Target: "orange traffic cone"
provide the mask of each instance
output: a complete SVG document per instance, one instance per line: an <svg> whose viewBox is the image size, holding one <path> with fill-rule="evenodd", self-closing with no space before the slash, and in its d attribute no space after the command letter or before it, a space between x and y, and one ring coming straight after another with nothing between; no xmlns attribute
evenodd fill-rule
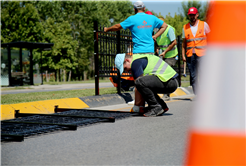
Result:
<svg viewBox="0 0 246 166"><path fill-rule="evenodd" d="M208 37L207 51L201 64L200 69L200 80L197 92L197 97L194 103L193 114L188 140L188 144L185 161L185 165L210 165L219 166L226 165L230 166L241 165L246 165L246 117L245 104L246 100L245 95L245 87L246 73L245 64L246 60L245 56L246 50L246 1L215 1L210 3L207 22L210 27L211 31Z"/></svg>

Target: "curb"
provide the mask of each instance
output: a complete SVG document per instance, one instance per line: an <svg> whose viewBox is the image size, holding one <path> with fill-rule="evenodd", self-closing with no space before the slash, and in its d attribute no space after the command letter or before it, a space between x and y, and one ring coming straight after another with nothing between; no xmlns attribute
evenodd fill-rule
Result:
<svg viewBox="0 0 246 166"><path fill-rule="evenodd" d="M194 94L191 86L187 87L178 87L176 91L170 94L170 97L173 97L182 96Z"/></svg>
<svg viewBox="0 0 246 166"><path fill-rule="evenodd" d="M134 100L134 93L132 92L129 93L113 94L100 95L96 96L81 97L78 99L80 99L91 108L96 107L104 106L115 105L125 103L127 103L133 100Z"/></svg>
<svg viewBox="0 0 246 166"><path fill-rule="evenodd" d="M54 113L54 109L57 104L59 108L70 108L77 109L90 108L104 106L115 105L120 104L127 103L133 100L134 100L134 92L128 92L130 93L114 94L110 94L94 96L83 97L75 98L71 98L59 99L40 101L30 102L26 103L12 104L1 105L1 120L14 119L15 117L15 110L20 110L20 113L46 113L50 114ZM179 87L176 91L171 94L170 93L170 97L182 96L186 95L193 94L192 89L191 87L183 88L185 87Z"/></svg>

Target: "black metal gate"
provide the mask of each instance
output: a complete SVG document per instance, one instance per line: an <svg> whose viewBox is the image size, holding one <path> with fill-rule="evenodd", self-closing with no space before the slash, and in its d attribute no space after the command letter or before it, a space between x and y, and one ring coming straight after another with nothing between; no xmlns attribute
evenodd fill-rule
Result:
<svg viewBox="0 0 246 166"><path fill-rule="evenodd" d="M131 33L129 30L125 31L124 30L113 32L109 32L105 33L104 30L104 26L98 26L98 22L96 20L94 23L94 49L95 71L95 95L99 95L99 77L112 77L112 75L117 75L119 78L120 76L118 69L114 66L114 61L116 54L121 53L132 52L132 44ZM119 80L117 89L117 93L120 93L120 78Z"/></svg>
<svg viewBox="0 0 246 166"><path fill-rule="evenodd" d="M97 21L95 21L94 24L94 50L95 72L95 95L99 95L99 77L112 77L112 75L117 75L117 77L124 77L124 75L120 76L120 74L118 70L114 65L114 61L116 54L121 53L128 53L132 54L133 45L132 43L131 32L128 30L123 30L105 33L104 30L104 26L99 26ZM180 78L179 81L179 87L181 84L181 71L180 67L181 49L181 45L180 36L178 36L177 40L178 52L178 56L177 67L173 68L178 72ZM121 93L121 90L120 79L118 79L117 93ZM129 72L128 75L125 76L127 76L131 75Z"/></svg>

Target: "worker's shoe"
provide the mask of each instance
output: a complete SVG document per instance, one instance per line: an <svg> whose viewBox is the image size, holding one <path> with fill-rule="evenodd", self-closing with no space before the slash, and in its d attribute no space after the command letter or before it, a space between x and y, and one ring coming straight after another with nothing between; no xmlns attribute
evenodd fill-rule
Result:
<svg viewBox="0 0 246 166"><path fill-rule="evenodd" d="M164 112L163 108L159 105L155 107L148 110L148 112L144 113L144 116L147 117L153 117L163 114Z"/></svg>
<svg viewBox="0 0 246 166"><path fill-rule="evenodd" d="M167 106L164 110L163 108L164 112L164 113L168 111L169 109Z"/></svg>
<svg viewBox="0 0 246 166"><path fill-rule="evenodd" d="M168 111L169 109L166 104L165 105L161 105L163 110L164 110L164 113ZM144 107L143 110L144 111L140 113L146 113L152 108L148 107Z"/></svg>
<svg viewBox="0 0 246 166"><path fill-rule="evenodd" d="M158 101L164 111L164 113L168 111L169 109L166 103L161 99L159 100Z"/></svg>
<svg viewBox="0 0 246 166"><path fill-rule="evenodd" d="M161 103L162 108L164 111L164 113L168 111L169 109L166 104L167 103Z"/></svg>

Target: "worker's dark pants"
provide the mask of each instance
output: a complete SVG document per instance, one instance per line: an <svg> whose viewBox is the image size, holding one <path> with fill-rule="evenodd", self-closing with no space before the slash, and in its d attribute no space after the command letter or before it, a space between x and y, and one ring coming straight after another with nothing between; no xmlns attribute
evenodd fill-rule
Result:
<svg viewBox="0 0 246 166"><path fill-rule="evenodd" d="M153 75L149 75L147 76L143 76L136 79L135 84L137 89L140 93L144 99L148 104L149 107L155 107L159 105L163 106L162 107L166 106L166 104L158 95L158 93L164 94L173 92L177 89L178 85L178 81L175 79L170 79L170 80L166 82L162 82L157 76Z"/></svg>
<svg viewBox="0 0 246 166"><path fill-rule="evenodd" d="M173 68L174 68L175 65L177 61L175 58L177 57L173 57L171 58L165 58L163 59L167 64ZM166 94L165 95L165 96L170 98L170 93Z"/></svg>
<svg viewBox="0 0 246 166"><path fill-rule="evenodd" d="M173 68L175 65L177 61L175 58L176 57L171 57L173 58L164 58L163 60L169 65Z"/></svg>
<svg viewBox="0 0 246 166"><path fill-rule="evenodd" d="M196 94L197 87L197 83L198 69L201 59L201 57L199 57L195 54L194 53L191 57L187 57L187 66L189 70L190 74L190 85L192 86L194 94Z"/></svg>

